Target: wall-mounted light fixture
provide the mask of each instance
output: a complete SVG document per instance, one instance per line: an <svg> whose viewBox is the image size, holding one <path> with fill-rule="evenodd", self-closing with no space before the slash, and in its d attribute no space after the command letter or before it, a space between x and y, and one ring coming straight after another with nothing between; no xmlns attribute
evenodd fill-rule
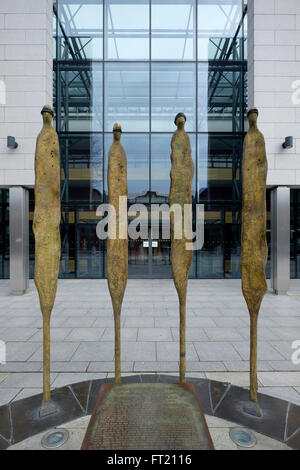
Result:
<svg viewBox="0 0 300 470"><path fill-rule="evenodd" d="M10 149L14 149L18 148L18 144L15 139L16 138L12 136L8 136L7 139L7 147Z"/></svg>
<svg viewBox="0 0 300 470"><path fill-rule="evenodd" d="M293 136L289 136L285 138L285 142L282 145L283 148L285 149L289 149L293 148Z"/></svg>

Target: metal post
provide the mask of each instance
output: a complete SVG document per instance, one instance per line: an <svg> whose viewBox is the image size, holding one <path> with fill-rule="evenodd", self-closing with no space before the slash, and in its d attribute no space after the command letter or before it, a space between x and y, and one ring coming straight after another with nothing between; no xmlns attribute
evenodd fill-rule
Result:
<svg viewBox="0 0 300 470"><path fill-rule="evenodd" d="M271 191L271 285L276 295L286 295L290 284L290 188L286 187L277 187Z"/></svg>
<svg viewBox="0 0 300 470"><path fill-rule="evenodd" d="M13 295L21 295L25 294L29 286L29 195L28 190L22 187L11 187L9 196L10 205L10 287Z"/></svg>

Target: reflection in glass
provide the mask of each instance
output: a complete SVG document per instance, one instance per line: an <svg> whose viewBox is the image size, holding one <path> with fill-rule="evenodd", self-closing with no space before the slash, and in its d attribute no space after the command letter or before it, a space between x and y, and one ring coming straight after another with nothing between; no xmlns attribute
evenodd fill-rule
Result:
<svg viewBox="0 0 300 470"><path fill-rule="evenodd" d="M291 278L300 278L300 189L292 189L291 192ZM270 195L267 200L269 201ZM268 206L270 205L268 202Z"/></svg>
<svg viewBox="0 0 300 470"><path fill-rule="evenodd" d="M240 60L242 49L242 4L241 0L214 0L203 2L199 0L198 7L198 59L203 61L212 60L224 61L231 60Z"/></svg>
<svg viewBox="0 0 300 470"><path fill-rule="evenodd" d="M114 123L118 120L122 125L123 131L128 132L138 132L149 131L149 64L136 64L105 64L105 130L109 132L112 131Z"/></svg>
<svg viewBox="0 0 300 470"><path fill-rule="evenodd" d="M122 135L121 142L127 156L127 169L128 191L128 199L130 204L140 203L141 204L145 204L149 203L149 135L139 134L127 134L123 133ZM113 137L112 134L105 134L105 193L108 194L107 187L108 154L113 141Z"/></svg>
<svg viewBox="0 0 300 470"><path fill-rule="evenodd" d="M223 253L223 246L224 242L222 210L216 207L210 206L209 205L205 207L205 225L204 246L197 254L197 270L198 278L224 278Z"/></svg>
<svg viewBox="0 0 300 470"><path fill-rule="evenodd" d="M151 138L151 181L152 203L168 203L168 201L170 190L170 181L171 161L170 157L171 153L171 146L172 134L153 134ZM189 134L191 144L192 156L195 167L195 173L193 181L193 199L195 199L196 183L196 136Z"/></svg>
<svg viewBox="0 0 300 470"><path fill-rule="evenodd" d="M103 139L101 135L87 135L73 134L69 136L60 136L61 158L62 170L62 192L61 197L63 202L73 201L92 203L102 202L103 198Z"/></svg>
<svg viewBox="0 0 300 470"><path fill-rule="evenodd" d="M58 76L60 95L57 101L57 123L58 131L69 132L98 132L103 130L103 93L102 89L103 85L103 77L102 64L92 63L88 65L77 63L66 63L59 65L58 72Z"/></svg>
<svg viewBox="0 0 300 470"><path fill-rule="evenodd" d="M105 44L105 58L115 60L132 60L149 59L149 0L106 0L106 22L107 28Z"/></svg>
<svg viewBox="0 0 300 470"><path fill-rule="evenodd" d="M9 279L9 247L10 243L9 238L9 189L0 189L0 228L1 226L0 235L0 279Z"/></svg>
<svg viewBox="0 0 300 470"><path fill-rule="evenodd" d="M185 127L186 131L191 132L196 131L196 73L194 64L176 64L152 64L152 131L157 132L172 132L175 130L174 125L174 119L178 112L184 112L187 117L187 122Z"/></svg>
<svg viewBox="0 0 300 470"><path fill-rule="evenodd" d="M244 109L243 107L244 93L244 81L245 77L241 69L241 65L199 64L198 69L198 108L199 132L243 132Z"/></svg>
<svg viewBox="0 0 300 470"><path fill-rule="evenodd" d="M79 0L59 0L58 19L59 17L58 44L58 58L67 60L101 59L103 55L103 4L101 0L90 0L86 3Z"/></svg>
<svg viewBox="0 0 300 470"><path fill-rule="evenodd" d="M198 188L200 201L241 201L241 174L240 170L241 166L242 146L243 139L239 136L225 135L198 135Z"/></svg>
<svg viewBox="0 0 300 470"><path fill-rule="evenodd" d="M152 0L152 42L151 46L152 50L152 60L193 60L195 57L195 0L163 0Z"/></svg>

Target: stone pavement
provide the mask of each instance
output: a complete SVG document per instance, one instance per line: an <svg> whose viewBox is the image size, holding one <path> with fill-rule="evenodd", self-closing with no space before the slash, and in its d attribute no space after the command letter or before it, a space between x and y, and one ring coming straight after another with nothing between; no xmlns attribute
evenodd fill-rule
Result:
<svg viewBox="0 0 300 470"><path fill-rule="evenodd" d="M229 382L247 388L249 381L248 366L249 348L249 316L241 291L240 280L193 280L189 283L187 318L187 375ZM56 388L71 383L113 375L114 343L113 315L106 280L60 280L52 321L52 387ZM122 343L123 373L149 372L178 373L178 305L176 292L172 280L129 280L122 315ZM7 365L0 365L0 405L41 392L42 382L42 317L40 312L37 292L31 280L28 294L21 297L10 296L8 281L0 281L0 339L6 343L7 355ZM289 296L278 297L269 292L265 297L261 311L259 326L259 379L260 391L300 404L300 365L294 365L291 358L293 353L292 343L300 338L300 281L292 281Z"/></svg>
<svg viewBox="0 0 300 470"><path fill-rule="evenodd" d="M229 433L231 429L237 427L236 424L214 417L206 416L206 418L210 433L216 450L243 450L231 440ZM90 420L90 416L77 419L77 420L58 427L59 428L67 429L69 432L69 440L57 450L80 450ZM256 432L252 431L256 438L257 444L252 448L246 450L292 450L284 444ZM41 433L12 446L7 450L44 450L41 444L41 440L46 433Z"/></svg>

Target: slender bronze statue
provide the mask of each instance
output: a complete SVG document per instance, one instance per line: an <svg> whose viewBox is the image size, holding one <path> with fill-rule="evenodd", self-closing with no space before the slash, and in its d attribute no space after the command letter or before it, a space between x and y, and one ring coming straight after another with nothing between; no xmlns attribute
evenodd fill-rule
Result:
<svg viewBox="0 0 300 470"><path fill-rule="evenodd" d="M176 239L176 223L174 214L171 210L171 259L174 282L179 297L180 313L180 383L185 382L186 366L186 303L188 279L193 257L193 251L186 251L186 243L190 242L186 237L185 231L184 206L188 204L192 204L192 182L194 174L194 166L191 155L191 149L189 137L185 130L186 117L183 113L179 113L175 119L175 125L178 127L173 136L171 144L172 151L171 156L172 167L171 172L171 184L169 201L171 206L175 204L180 205L182 212L181 227L182 235L181 239Z"/></svg>
<svg viewBox="0 0 300 470"><path fill-rule="evenodd" d="M258 316L262 301L267 291L267 285L265 273L268 255L268 250L266 236L266 181L268 168L264 137L257 127L258 109L252 108L248 111L249 130L244 142L242 171L243 187L242 230L242 245L241 264L242 286L243 294L247 304L250 316L250 400L245 407L245 411L252 415L260 417L261 413L258 401L257 362L257 338Z"/></svg>
<svg viewBox="0 0 300 470"><path fill-rule="evenodd" d="M122 304L126 288L128 276L128 244L127 221L127 198L128 194L127 181L127 165L126 154L120 142L122 131L120 124L115 124L113 131L114 140L109 153L108 180L109 203L114 207L116 214L116 238L114 239L109 236L107 242L107 262L108 284L113 306L115 326L115 383L121 383L121 344L120 321ZM126 204L121 209L124 213L120 214L120 197L126 197Z"/></svg>
<svg viewBox="0 0 300 470"><path fill-rule="evenodd" d="M56 296L61 249L60 232L59 228L61 216L60 197L60 157L58 137L52 126L53 112L51 106L47 105L42 109L43 127L37 139L35 162L35 174L36 178L35 191L35 206L33 228L35 239L35 283L38 291L43 320L43 402L40 411L41 418L56 411L55 404L51 402L50 379L50 319Z"/></svg>

